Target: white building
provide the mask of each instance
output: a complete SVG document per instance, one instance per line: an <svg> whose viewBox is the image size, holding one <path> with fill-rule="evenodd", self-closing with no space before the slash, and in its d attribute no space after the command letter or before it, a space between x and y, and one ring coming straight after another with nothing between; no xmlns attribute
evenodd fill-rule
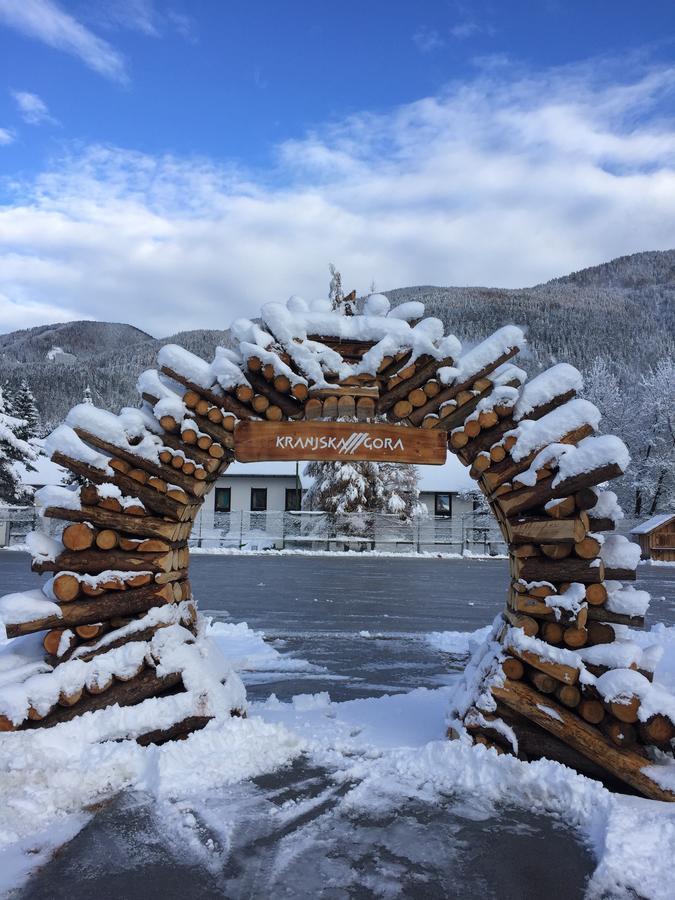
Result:
<svg viewBox="0 0 675 900"><path fill-rule="evenodd" d="M370 517L364 531L367 537L363 539L339 533L340 523L320 511L300 511L302 493L309 485L304 473L305 463L283 462L233 463L218 480L195 521L193 536L202 547L216 546L272 548L310 546L314 549L332 549L365 545L382 549L416 549L458 551L476 547L483 552L497 552L498 541L493 527L487 526L484 517L474 515L478 491L466 468L452 455L443 466L420 466L420 498L429 515L414 522L404 522L397 515L379 514Z"/></svg>
<svg viewBox="0 0 675 900"><path fill-rule="evenodd" d="M380 514L369 516L361 538L346 534L345 516L338 521L319 511L300 511L302 492L309 486L304 474L305 462L232 463L207 496L193 527L193 540L202 547L215 547L340 549L345 548L403 550L415 549L436 552L461 552L465 550L487 553L504 552L504 546L492 521L484 516L475 514L477 486L455 456L451 454L443 466L420 466L420 498L429 515L411 522L402 521L397 515ZM34 488L61 483L66 471L42 456L36 464L37 472L23 471L22 481ZM20 535L33 526L27 509L25 527L15 522L13 528Z"/></svg>
<svg viewBox="0 0 675 900"><path fill-rule="evenodd" d="M214 490L204 504L197 521L204 528L214 528L218 514L235 513L289 512L301 509L301 492L308 487L307 479L303 474L306 463L282 462L239 463L234 461L216 483ZM473 501L465 495L477 492L476 484L455 456L450 455L443 466L420 465L420 499L426 506L429 516L456 518L473 512Z"/></svg>

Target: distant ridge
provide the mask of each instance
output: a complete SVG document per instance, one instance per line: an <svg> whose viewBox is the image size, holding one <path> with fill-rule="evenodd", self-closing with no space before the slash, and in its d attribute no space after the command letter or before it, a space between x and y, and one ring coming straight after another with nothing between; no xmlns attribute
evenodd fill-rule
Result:
<svg viewBox="0 0 675 900"><path fill-rule="evenodd" d="M530 372L564 359L584 370L600 355L639 371L675 353L675 250L644 252L626 256L525 289L466 287L413 286L384 291L394 306L413 298L425 303L427 315L436 316L465 343L474 342L502 325L512 323L527 327L529 347L522 357ZM183 332L159 339L127 324L84 321L44 326L0 335L0 384L17 385L23 377L32 385L46 427L54 426L83 395L86 385L91 388L95 404L112 410L137 402L134 387L137 376L144 369L155 365L157 351L162 344L175 342L204 357L211 359L218 344L230 345L229 331L201 329ZM46 358L54 346L76 359Z"/></svg>
<svg viewBox="0 0 675 900"><path fill-rule="evenodd" d="M620 257L606 263L580 270L552 280L541 286L560 284L575 284L580 286L615 287L626 289L637 288L648 285L675 285L675 249L664 251L648 251Z"/></svg>

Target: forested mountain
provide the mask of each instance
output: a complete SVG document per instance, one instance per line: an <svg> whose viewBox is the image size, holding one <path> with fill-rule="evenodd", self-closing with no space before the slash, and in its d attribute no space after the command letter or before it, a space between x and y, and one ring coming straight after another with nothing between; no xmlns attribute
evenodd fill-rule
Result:
<svg viewBox="0 0 675 900"><path fill-rule="evenodd" d="M476 341L504 324L517 324L526 327L532 363L536 369L558 361L567 361L585 370L599 354L630 365L638 371L664 357L673 356L675 345L675 250L634 254L530 288L512 290L478 287L412 287L386 292L394 305L412 299L423 301L428 314L437 316L464 342Z"/></svg>
<svg viewBox="0 0 675 900"><path fill-rule="evenodd" d="M153 339L150 335L130 325L114 323L101 323L89 321L80 321L41 326L0 335L0 358L5 362L11 360L22 363L42 363L51 356L55 358L61 352L69 357L76 357L82 359L96 357L104 350L109 352L123 350L128 347Z"/></svg>
<svg viewBox="0 0 675 900"><path fill-rule="evenodd" d="M507 323L526 327L530 347L519 358L531 374L560 360L575 364L587 378L587 393L602 408L606 425L626 436L636 464L623 486L624 500L635 515L675 502L675 479L673 473L675 350L675 250L634 254L526 289L418 286L385 291L394 306L411 299L423 301L427 314L441 318L447 328L469 346ZM138 403L134 387L138 373L154 364L159 346L175 341L205 358L212 358L217 344L229 345L228 331L194 330L158 339L126 324L73 322L0 335L0 385L7 383L12 393L24 379L33 391L45 431L57 424L90 386L94 404L111 409Z"/></svg>
<svg viewBox="0 0 675 900"><path fill-rule="evenodd" d="M11 389L16 389L23 379L28 383L34 393L45 431L49 430L62 420L71 407L82 400L85 389L89 386L95 405L116 410L123 406L137 403L135 384L138 374L155 363L158 350L164 343L178 343L198 354L212 358L219 343L228 345L229 335L227 331L198 330L179 333L163 339L157 339L129 325L114 323L79 321L18 331L0 336L0 385L7 383Z"/></svg>

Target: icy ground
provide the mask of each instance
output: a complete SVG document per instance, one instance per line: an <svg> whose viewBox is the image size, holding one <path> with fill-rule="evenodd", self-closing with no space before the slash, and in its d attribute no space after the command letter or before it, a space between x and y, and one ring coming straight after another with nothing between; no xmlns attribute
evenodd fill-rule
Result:
<svg viewBox="0 0 675 900"><path fill-rule="evenodd" d="M670 867L675 847L675 811L668 805L610 794L597 784L549 761L530 764L443 740L444 714L455 681L473 641L480 639L475 619L486 623L502 602L504 572L500 563L424 562L409 576L410 564L368 560L335 570L325 561L248 561L208 560L195 564L195 588L215 617L209 635L241 674L249 692L248 718L205 729L183 742L152 749L116 742L86 743L81 722L0 741L0 885L24 898L211 897L591 897L612 896L671 897ZM650 586L666 621L673 622L675 578L661 568ZM659 676L672 684L675 665L675 627L654 630L668 646ZM0 568L8 590L19 574L2 554ZM247 604L250 623L244 625L241 604ZM459 626L456 632L439 627L442 621Z"/></svg>

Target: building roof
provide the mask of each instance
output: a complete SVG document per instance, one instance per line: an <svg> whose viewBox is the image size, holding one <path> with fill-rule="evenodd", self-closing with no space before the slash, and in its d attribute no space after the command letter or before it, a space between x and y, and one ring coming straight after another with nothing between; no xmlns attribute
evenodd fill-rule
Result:
<svg viewBox="0 0 675 900"><path fill-rule="evenodd" d="M242 476L246 477L257 476L262 476L269 477L276 476L295 477L296 471L296 463L289 461L281 461L251 462L245 463L234 461L228 467L221 477ZM299 471L301 478L306 464L303 462L299 462Z"/></svg>
<svg viewBox="0 0 675 900"><path fill-rule="evenodd" d="M462 493L478 490L475 481L469 476L469 472L452 453L448 455L446 462L443 466L422 465L418 466L420 474L419 488L420 492L439 492ZM296 462L273 461L248 463L233 462L221 477L285 477L294 478L296 473ZM298 468L302 484L306 487L311 480L304 475L305 462L299 462Z"/></svg>
<svg viewBox="0 0 675 900"><path fill-rule="evenodd" d="M474 492L478 490L476 482L470 477L468 468L464 467L454 454L448 453L445 464L441 466L423 465L417 466L420 472L419 491L424 492L452 492L457 493Z"/></svg>
<svg viewBox="0 0 675 900"><path fill-rule="evenodd" d="M675 519L675 513L662 513L654 516L634 527L630 533L639 535L642 534L648 534L664 524L666 524Z"/></svg>

